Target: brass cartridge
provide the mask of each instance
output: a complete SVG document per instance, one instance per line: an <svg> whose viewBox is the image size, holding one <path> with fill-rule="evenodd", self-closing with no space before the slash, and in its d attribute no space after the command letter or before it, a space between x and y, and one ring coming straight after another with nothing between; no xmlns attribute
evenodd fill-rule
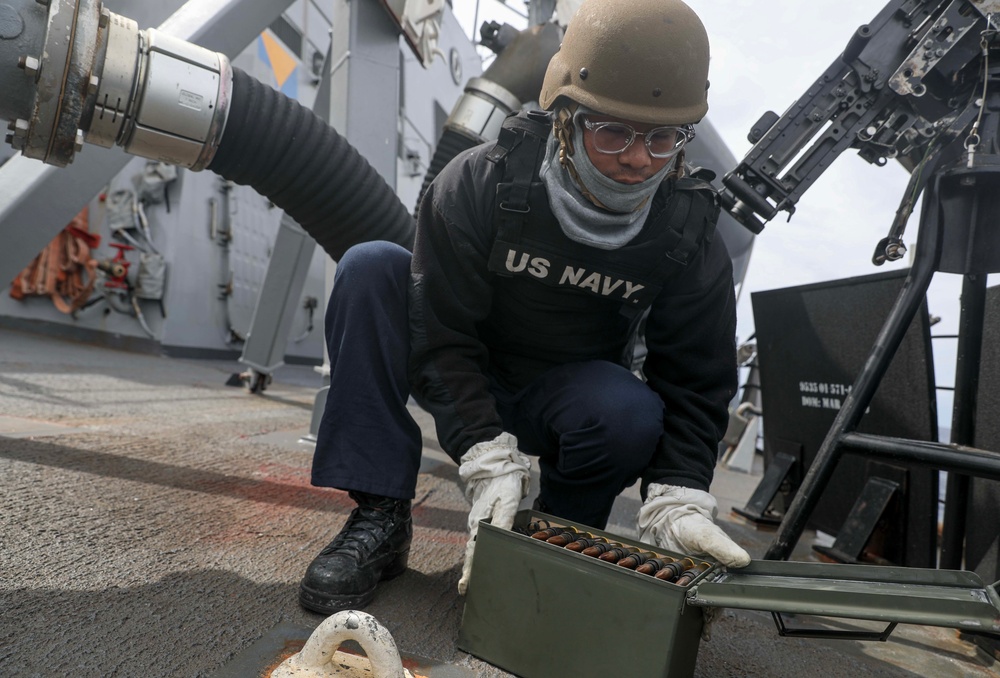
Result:
<svg viewBox="0 0 1000 678"><path fill-rule="evenodd" d="M630 569L635 569L649 560L657 557L657 554L650 552L637 552L622 558L617 563L617 565Z"/></svg>
<svg viewBox="0 0 1000 678"><path fill-rule="evenodd" d="M545 529L551 527L551 523L547 520L540 519L529 522L525 529L526 533L530 535Z"/></svg>
<svg viewBox="0 0 1000 678"><path fill-rule="evenodd" d="M529 521L526 525L512 527L513 532L527 536L530 536L544 529L551 527L551 523L548 520L540 519Z"/></svg>
<svg viewBox="0 0 1000 678"><path fill-rule="evenodd" d="M548 538L546 542L558 546L565 546L582 538L590 538L594 536L589 533L582 533L565 531Z"/></svg>
<svg viewBox="0 0 1000 678"><path fill-rule="evenodd" d="M685 571L694 566L694 562L688 558L681 560L675 561L665 564L663 568L656 572L654 576L658 579L670 582L675 580Z"/></svg>
<svg viewBox="0 0 1000 678"><path fill-rule="evenodd" d="M576 552L580 552L599 543L608 543L607 539L603 537L592 537L581 538L566 545L566 549Z"/></svg>
<svg viewBox="0 0 1000 678"><path fill-rule="evenodd" d="M571 526L550 526L532 534L530 537L544 541L554 536L563 532L567 532L578 533L577 529Z"/></svg>
<svg viewBox="0 0 1000 678"><path fill-rule="evenodd" d="M616 563L621 559L631 554L639 552L639 548L618 546L620 547L615 547L598 556L601 560L611 563Z"/></svg>
<svg viewBox="0 0 1000 678"><path fill-rule="evenodd" d="M588 556L597 558L614 548L623 547L623 544L616 542L604 542L600 543L597 543L583 550L581 554Z"/></svg>
<svg viewBox="0 0 1000 678"><path fill-rule="evenodd" d="M657 557L648 559L643 563L636 567L636 572L643 574L654 575L667 564L674 561L675 559L662 555Z"/></svg>
<svg viewBox="0 0 1000 678"><path fill-rule="evenodd" d="M685 586L695 579L698 575L711 567L709 563L702 562L684 571L677 579L675 583L679 586Z"/></svg>

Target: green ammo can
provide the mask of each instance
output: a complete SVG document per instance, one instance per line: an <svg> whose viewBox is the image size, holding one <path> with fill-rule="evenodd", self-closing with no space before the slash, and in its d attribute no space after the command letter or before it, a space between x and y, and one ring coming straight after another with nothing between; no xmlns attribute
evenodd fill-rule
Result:
<svg viewBox="0 0 1000 678"><path fill-rule="evenodd" d="M472 573L457 647L507 671L526 678L621 675L685 677L693 674L703 625L703 609L685 605L686 589L635 571L485 523L480 523ZM580 530L647 551L683 557L646 544L580 525ZM556 525L568 525L567 521L537 512L521 511L515 520L515 530L535 520L547 520ZM718 567L712 561L713 567L700 576L704 578Z"/></svg>
<svg viewBox="0 0 1000 678"><path fill-rule="evenodd" d="M704 622L703 607L725 607L773 612L779 635L885 640L898 622L950 627L976 632L1000 633L1000 597L974 573L913 568L754 560L747 568L729 571L710 559L698 557L695 561L712 565L684 587L482 522L479 529L474 562L457 647L522 678L580 677L584 678L626 674L670 678L689 678L694 672ZM781 614L801 614L883 621L889 625L881 633L788 629ZM629 546L678 558L689 557L577 524L578 529ZM531 521L542 520L566 527L567 521L534 511L520 511L513 528L523 530Z"/></svg>

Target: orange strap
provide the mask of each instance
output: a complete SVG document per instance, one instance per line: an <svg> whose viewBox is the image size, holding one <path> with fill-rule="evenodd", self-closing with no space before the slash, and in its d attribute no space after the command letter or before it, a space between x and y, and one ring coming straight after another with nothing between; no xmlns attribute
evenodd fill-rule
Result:
<svg viewBox="0 0 1000 678"><path fill-rule="evenodd" d="M100 236L89 232L89 211L86 206L11 283L10 296L21 301L28 296L49 296L57 310L70 315L84 305L92 293L96 280L97 261L91 256L91 250L99 244Z"/></svg>

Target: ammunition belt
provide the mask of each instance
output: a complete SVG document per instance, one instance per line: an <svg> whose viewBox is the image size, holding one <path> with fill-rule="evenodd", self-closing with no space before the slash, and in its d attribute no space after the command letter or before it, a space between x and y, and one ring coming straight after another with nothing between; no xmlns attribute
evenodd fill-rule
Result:
<svg viewBox="0 0 1000 678"><path fill-rule="evenodd" d="M587 557L596 558L609 563L680 586L687 586L701 574L711 568L712 564L690 556L667 555L614 541L610 538L595 535L571 525L559 525L546 520L535 520L522 527L515 527L513 531Z"/></svg>

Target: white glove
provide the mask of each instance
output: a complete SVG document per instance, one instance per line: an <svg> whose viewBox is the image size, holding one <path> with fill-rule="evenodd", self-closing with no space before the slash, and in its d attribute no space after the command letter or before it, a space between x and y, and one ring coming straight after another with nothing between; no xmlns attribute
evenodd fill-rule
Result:
<svg viewBox="0 0 1000 678"><path fill-rule="evenodd" d="M714 521L718 509L715 498L709 493L697 489L657 484L651 484L648 489L647 498L638 514L638 525L639 539L682 554L698 555L707 554L727 566L739 568L748 565L751 559L748 553L734 542Z"/></svg>
<svg viewBox="0 0 1000 678"><path fill-rule="evenodd" d="M480 520L490 520L491 524L504 529L511 529L521 499L528 494L530 461L528 457L518 451L516 437L506 432L494 439L474 445L460 459L459 475L466 484L465 495L472 503L468 521L470 536L466 548L465 560L458 588L460 595L465 595L471 574L476 535Z"/></svg>

